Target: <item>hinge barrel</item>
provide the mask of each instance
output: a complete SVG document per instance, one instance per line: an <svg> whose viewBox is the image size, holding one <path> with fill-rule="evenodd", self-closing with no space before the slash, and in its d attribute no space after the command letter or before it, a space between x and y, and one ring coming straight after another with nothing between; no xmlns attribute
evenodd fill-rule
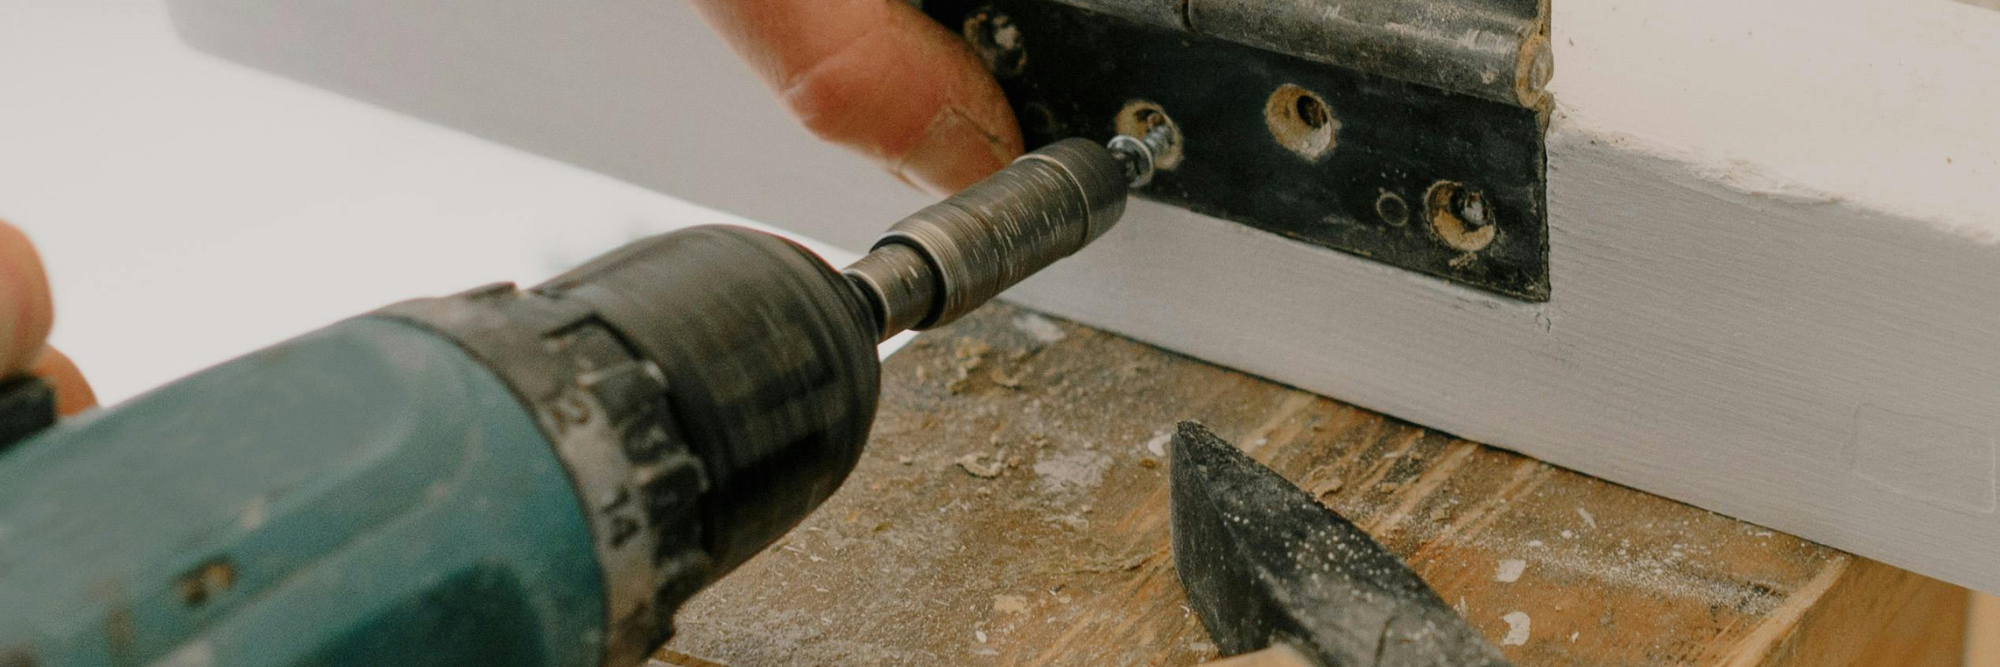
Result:
<svg viewBox="0 0 2000 667"><path fill-rule="evenodd" d="M1527 108L1541 104L1552 69L1552 55L1547 36L1549 10L1547 0L1055 0L1071 6L1121 17L1138 23L1213 37L1335 66Z"/></svg>

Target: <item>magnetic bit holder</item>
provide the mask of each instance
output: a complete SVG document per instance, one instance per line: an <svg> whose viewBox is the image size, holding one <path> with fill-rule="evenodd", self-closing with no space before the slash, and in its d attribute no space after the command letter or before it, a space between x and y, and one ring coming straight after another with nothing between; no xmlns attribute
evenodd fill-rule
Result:
<svg viewBox="0 0 2000 667"><path fill-rule="evenodd" d="M1107 232L1123 215L1129 190L1151 181L1157 156L1165 154L1174 138L1168 131L1151 131L1144 137L1119 136L1102 146L1086 139L1063 139L1019 158L1003 170L938 203L923 209L894 224L869 253L843 271L872 302L883 340L903 330L928 329L950 323L1040 270L1078 251Z"/></svg>
<svg viewBox="0 0 2000 667"><path fill-rule="evenodd" d="M1182 422L1172 438L1170 478L1171 546L1176 570L1193 609L1224 655L1236 655L1286 643L1318 665L1508 667L1505 657L1391 551L1276 472L1255 461L1196 422Z"/></svg>

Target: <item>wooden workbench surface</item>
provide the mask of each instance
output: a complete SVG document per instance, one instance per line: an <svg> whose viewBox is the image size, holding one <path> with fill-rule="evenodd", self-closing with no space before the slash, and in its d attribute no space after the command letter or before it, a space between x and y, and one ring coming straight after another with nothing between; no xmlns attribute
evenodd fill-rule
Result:
<svg viewBox="0 0 2000 667"><path fill-rule="evenodd" d="M663 661L685 666L876 665L1192 665L1216 657L1205 632L1184 604L1168 547L1166 433L1179 420L1194 418L1294 480L1393 548L1519 665L1949 665L1958 660L1966 596L1963 590L1771 531L1095 331L998 305L918 340L887 363L882 408L870 448L846 486L798 530L685 607Z"/></svg>

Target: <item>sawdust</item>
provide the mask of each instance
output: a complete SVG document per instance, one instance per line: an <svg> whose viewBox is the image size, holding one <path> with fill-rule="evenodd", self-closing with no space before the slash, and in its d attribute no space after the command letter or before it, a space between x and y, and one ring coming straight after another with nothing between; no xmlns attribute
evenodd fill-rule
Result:
<svg viewBox="0 0 2000 667"><path fill-rule="evenodd" d="M1025 596L1015 595L994 595L993 609L997 613L1007 614L1022 613L1028 609L1028 602Z"/></svg>
<svg viewBox="0 0 2000 667"><path fill-rule="evenodd" d="M947 390L953 394L965 394L970 387L973 375L985 365L992 350L991 346L981 340L970 338L960 338L957 343L954 352L952 365L953 379L946 384Z"/></svg>
<svg viewBox="0 0 2000 667"><path fill-rule="evenodd" d="M977 338L965 337L957 339L953 355L955 360L962 362L976 362L983 359L993 351L991 345Z"/></svg>
<svg viewBox="0 0 2000 667"><path fill-rule="evenodd" d="M1502 619L1508 626L1507 631L1501 641L1502 646L1519 646L1524 645L1528 642L1531 632L1531 618L1526 612L1514 611L1504 615Z"/></svg>
<svg viewBox="0 0 2000 667"><path fill-rule="evenodd" d="M1106 574L1136 571L1159 554L1153 553L1137 553L1121 558L1114 558L1103 556L1091 556L1075 559L1074 565L1061 571L1062 574Z"/></svg>
<svg viewBox="0 0 2000 667"><path fill-rule="evenodd" d="M989 376L996 385L1010 389L1017 390L1021 389L1023 385L1023 380L1019 374L1013 375L1003 373L999 371L992 371Z"/></svg>
<svg viewBox="0 0 2000 667"><path fill-rule="evenodd" d="M991 455L981 452L963 455L956 460L957 466L972 476L984 479L992 479L1001 476L1008 467L1003 455L999 454ZM993 460L988 462L989 455Z"/></svg>
<svg viewBox="0 0 2000 667"><path fill-rule="evenodd" d="M1030 312L1021 315L1013 320L1013 326L1042 345L1050 345L1061 341L1068 336L1059 324L1041 315Z"/></svg>
<svg viewBox="0 0 2000 667"><path fill-rule="evenodd" d="M1046 493L1073 493L1091 490L1099 486L1113 461L1109 455L1090 450L1090 443L1086 443L1086 451L1061 453L1045 457L1033 466L1034 472L1038 475L1037 486Z"/></svg>

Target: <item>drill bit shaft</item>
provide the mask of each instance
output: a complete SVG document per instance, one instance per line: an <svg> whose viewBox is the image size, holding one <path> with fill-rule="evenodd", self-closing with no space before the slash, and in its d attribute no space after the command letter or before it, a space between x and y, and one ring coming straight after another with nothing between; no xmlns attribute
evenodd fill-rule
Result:
<svg viewBox="0 0 2000 667"><path fill-rule="evenodd" d="M1084 139L1061 140L1020 158L1007 168L945 200L921 210L894 225L869 253L844 271L859 286L875 308L883 339L907 329L926 329L947 324L974 309L1020 281L1091 243L1111 228L1123 214L1128 190L1151 180L1155 156L1164 150L1170 135L1150 133L1146 139L1118 136L1106 148Z"/></svg>

